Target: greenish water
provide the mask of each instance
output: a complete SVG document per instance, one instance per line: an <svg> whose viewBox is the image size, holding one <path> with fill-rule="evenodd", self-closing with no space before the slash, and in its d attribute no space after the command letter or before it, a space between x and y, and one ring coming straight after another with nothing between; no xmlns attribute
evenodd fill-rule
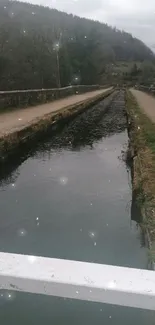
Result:
<svg viewBox="0 0 155 325"><path fill-rule="evenodd" d="M140 231L135 221L139 216L131 214L131 202L132 196L130 172L122 158L122 151L126 147L128 139L126 130L118 130L118 124L113 107L117 108L115 101L101 120L96 121L94 116L91 128L91 142L87 132L80 137L77 131L79 126L83 128L87 118L84 114L67 126L65 130L56 137L49 140L32 155L1 182L0 203L1 210L0 217L0 251L20 253L84 261L147 269L148 261L147 251L143 244ZM73 324L77 325L94 324L98 325L103 324L128 325L140 323L142 325L153 325L155 321L155 313L149 311L120 307L109 305L27 294L9 292L11 299L7 292L3 292L0 298L0 324L6 325L15 324L31 325L52 324L60 325L65 324ZM107 124L115 120L110 133L105 130ZM75 133L74 142L69 139L72 133L72 140ZM102 104L98 107L102 111ZM90 110L88 115L94 112Z"/></svg>

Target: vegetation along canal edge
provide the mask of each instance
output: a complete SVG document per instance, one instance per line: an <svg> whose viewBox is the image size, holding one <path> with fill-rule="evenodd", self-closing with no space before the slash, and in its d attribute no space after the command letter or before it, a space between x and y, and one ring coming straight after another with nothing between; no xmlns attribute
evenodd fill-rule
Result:
<svg viewBox="0 0 155 325"><path fill-rule="evenodd" d="M132 166L132 178L133 194L136 198L136 204L140 211L141 215L141 220L140 225L146 240L146 242L149 248L149 255L151 267L155 270L155 185L154 181L155 177L155 125L146 115L140 108L136 100L128 89L126 92L126 105L128 126L129 140L128 160Z"/></svg>

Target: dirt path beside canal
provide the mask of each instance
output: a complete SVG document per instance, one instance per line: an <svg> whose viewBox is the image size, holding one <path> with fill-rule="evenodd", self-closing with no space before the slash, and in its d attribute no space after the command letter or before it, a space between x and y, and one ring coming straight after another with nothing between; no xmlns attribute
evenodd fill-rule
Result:
<svg viewBox="0 0 155 325"><path fill-rule="evenodd" d="M71 96L63 99L52 102L49 103L22 109L20 109L10 112L4 113L0 115L0 137L1 137L10 133L21 130L22 129L33 123L37 120L39 119L40 120L45 115L50 113L57 112L62 109L71 105L73 105L84 101L90 99L107 91L111 89L112 88L107 88L109 89L104 89L91 92L88 92L83 94Z"/></svg>
<svg viewBox="0 0 155 325"><path fill-rule="evenodd" d="M155 121L155 97L154 97L143 92L135 89L130 89L131 93L133 94L136 99L138 103L138 104L141 108L154 123Z"/></svg>

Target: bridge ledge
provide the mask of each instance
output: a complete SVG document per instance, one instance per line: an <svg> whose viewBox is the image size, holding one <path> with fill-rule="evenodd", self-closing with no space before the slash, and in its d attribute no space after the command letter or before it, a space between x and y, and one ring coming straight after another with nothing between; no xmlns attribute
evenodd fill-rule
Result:
<svg viewBox="0 0 155 325"><path fill-rule="evenodd" d="M155 272L151 271L114 266L74 261L65 260L34 256L5 253L0 253L0 289L12 290L40 294L55 296L98 302L145 309L155 310Z"/></svg>

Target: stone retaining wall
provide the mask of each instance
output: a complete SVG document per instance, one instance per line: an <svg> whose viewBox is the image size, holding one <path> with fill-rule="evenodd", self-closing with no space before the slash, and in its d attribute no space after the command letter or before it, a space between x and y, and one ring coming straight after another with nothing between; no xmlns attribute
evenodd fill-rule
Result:
<svg viewBox="0 0 155 325"><path fill-rule="evenodd" d="M154 86L152 87L153 86L148 87L146 86L140 85L134 88L136 88L136 89L149 93L153 95L155 95L155 87Z"/></svg>
<svg viewBox="0 0 155 325"><path fill-rule="evenodd" d="M23 107L21 108L32 106L49 102L62 98L76 94L80 94L86 92L93 91L104 88L106 87L104 86L95 85L91 86L92 85L84 86L81 85L77 86L71 86L63 88L58 89L38 89L34 90L6 91L0 91L0 111L4 111L8 109L17 108Z"/></svg>

